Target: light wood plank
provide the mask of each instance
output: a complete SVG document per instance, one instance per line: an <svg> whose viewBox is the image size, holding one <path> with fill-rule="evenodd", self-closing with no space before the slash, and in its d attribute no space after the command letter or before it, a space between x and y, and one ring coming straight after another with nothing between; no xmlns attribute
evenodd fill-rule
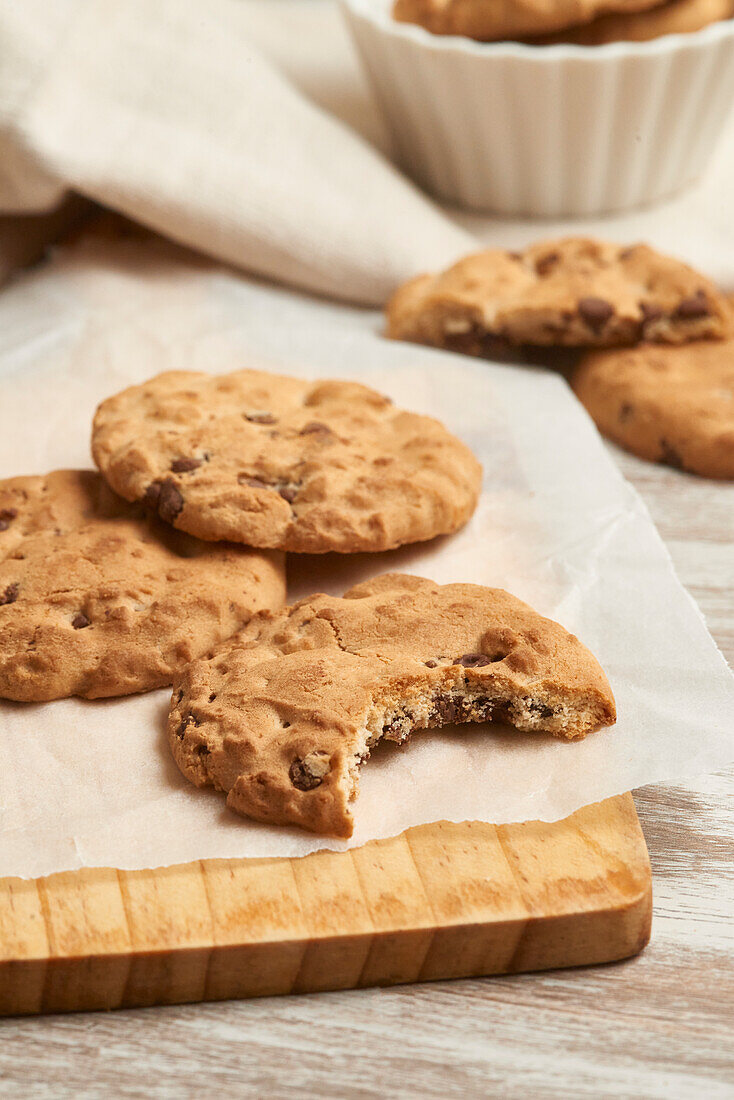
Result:
<svg viewBox="0 0 734 1100"><path fill-rule="evenodd" d="M159 1004L293 992L306 992L569 965L623 957L641 949L649 931L650 872L645 846L630 795L590 807L558 824L533 823L501 828L481 823L436 823L344 853L322 852L297 860L214 861L140 872L80 871L23 884L13 879L0 883L0 983L3 1013L18 1013Z"/></svg>

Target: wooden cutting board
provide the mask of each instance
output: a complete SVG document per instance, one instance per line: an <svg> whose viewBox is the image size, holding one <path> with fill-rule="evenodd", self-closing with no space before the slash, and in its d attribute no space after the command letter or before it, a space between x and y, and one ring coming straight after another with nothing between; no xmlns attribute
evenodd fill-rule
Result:
<svg viewBox="0 0 734 1100"><path fill-rule="evenodd" d="M37 880L0 879L0 1014L111 1008L335 989L573 966L617 960L638 953L648 941L651 917L651 876L647 851L631 795L625 794L585 808L561 822L495 826L483 823L433 824L345 853L322 852L300 859L206 861L151 871L81 870Z"/></svg>

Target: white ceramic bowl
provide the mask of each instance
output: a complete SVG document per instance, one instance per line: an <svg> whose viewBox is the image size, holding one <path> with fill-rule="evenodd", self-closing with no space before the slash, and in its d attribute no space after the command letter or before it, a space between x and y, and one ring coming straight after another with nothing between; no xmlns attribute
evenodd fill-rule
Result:
<svg viewBox="0 0 734 1100"><path fill-rule="evenodd" d="M391 0L341 0L346 20L393 136L397 161L420 185L444 201L472 209L541 217L584 216L626 209L663 199L695 180L707 165L734 101L734 18L690 34L666 36L642 43L626 42L589 47L570 45L533 46L511 43L480 43L467 38L434 35L419 26L394 21L391 15Z"/></svg>

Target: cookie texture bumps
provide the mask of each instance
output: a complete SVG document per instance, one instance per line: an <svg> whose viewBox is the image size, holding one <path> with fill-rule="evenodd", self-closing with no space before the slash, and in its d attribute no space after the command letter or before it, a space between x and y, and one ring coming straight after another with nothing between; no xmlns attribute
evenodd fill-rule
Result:
<svg viewBox="0 0 734 1100"><path fill-rule="evenodd" d="M348 837L354 828L350 807L358 792L358 770L380 738L404 743L413 731L456 723L502 721L524 731L542 731L572 740L615 721L615 703L605 676L596 659L572 634L504 591L463 583L442 586L415 576L388 574L356 586L342 598L315 594L278 614L263 614L212 655L189 664L174 681L168 732L173 754L183 774L197 786L211 785L227 794L227 804L237 812L260 821L296 825L318 833Z"/></svg>
<svg viewBox="0 0 734 1100"><path fill-rule="evenodd" d="M567 43L589 46L600 45L617 41L644 41L672 34L693 33L712 23L734 17L734 0L669 0L646 11L625 13L610 13L582 26L569 28L555 34L532 40L531 44L541 45Z"/></svg>
<svg viewBox="0 0 734 1100"><path fill-rule="evenodd" d="M327 552L379 551L458 530L476 509L482 469L470 451L437 420L396 409L388 399L360 384L342 381L309 382L252 370L217 376L190 372L169 372L102 402L95 416L92 443L94 459L113 489L128 500L140 500L173 526L207 540L227 539L255 546L316 553Z"/></svg>
<svg viewBox="0 0 734 1100"><path fill-rule="evenodd" d="M257 611L282 608L286 594L282 555L245 550L239 546L206 544L145 518L141 511L114 496L100 476L94 471L61 470L45 475L0 481L0 697L22 701L40 701L75 695L91 698L125 695L171 684L174 672L237 631Z"/></svg>
<svg viewBox="0 0 734 1100"><path fill-rule="evenodd" d="M399 288L387 305L387 332L392 337L478 355L493 354L499 343L573 347L627 345L643 340L675 344L697 339L722 337L728 324L725 301L710 282L687 265L658 253L644 244L628 247L582 238L569 238L534 245L519 253L490 250L467 256L441 275L421 275Z"/></svg>
<svg viewBox="0 0 734 1100"><path fill-rule="evenodd" d="M485 41L540 34L587 22L606 12L636 12L652 7L660 0L394 0L393 13L396 20L420 24L435 34L461 35Z"/></svg>
<svg viewBox="0 0 734 1100"><path fill-rule="evenodd" d="M711 478L734 479L734 341L734 337L724 341L695 343L676 348L644 345L631 349L589 353L581 362L572 379L574 390L604 435L638 456Z"/></svg>

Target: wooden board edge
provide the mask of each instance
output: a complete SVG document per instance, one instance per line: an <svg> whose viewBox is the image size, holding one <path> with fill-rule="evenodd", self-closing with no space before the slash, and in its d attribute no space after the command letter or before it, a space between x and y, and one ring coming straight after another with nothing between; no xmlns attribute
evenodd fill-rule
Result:
<svg viewBox="0 0 734 1100"><path fill-rule="evenodd" d="M43 960L13 960L0 964L0 1016L114 1009L303 993L530 972L617 962L638 955L650 941L652 909L652 883L642 883L639 894L613 909L520 922L468 925L461 920L437 929L418 929L240 945L188 947L142 953L133 957L125 953ZM509 965L498 968L477 955L471 947L493 954L487 939L488 926L498 936L517 935L518 945ZM340 976L333 966L335 950L344 949L364 961L357 981L350 972ZM182 992L192 971L200 977L196 987ZM308 957L308 982L299 980ZM166 973L166 989L160 985L161 973ZM130 985L134 967L137 979ZM320 972L324 980L313 980ZM146 984L147 971L153 980Z"/></svg>

